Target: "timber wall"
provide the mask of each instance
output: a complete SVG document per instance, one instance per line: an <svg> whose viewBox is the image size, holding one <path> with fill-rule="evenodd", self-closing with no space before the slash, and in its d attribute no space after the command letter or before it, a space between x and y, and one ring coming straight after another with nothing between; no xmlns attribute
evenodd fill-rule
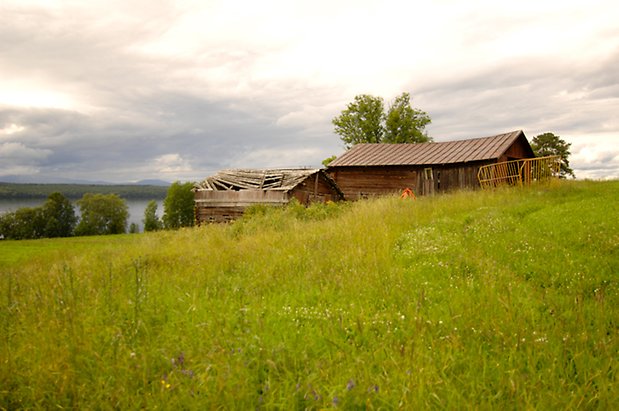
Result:
<svg viewBox="0 0 619 411"><path fill-rule="evenodd" d="M343 193L346 200L355 200L388 194L399 193L406 188L417 189L417 169L406 167L394 166L396 167L336 167L328 170L338 186Z"/></svg>
<svg viewBox="0 0 619 411"><path fill-rule="evenodd" d="M288 193L283 191L265 190L218 191L208 190L199 190L195 192L195 210L196 220L198 224L210 222L226 222L240 217L248 206L255 204L284 205L289 201Z"/></svg>
<svg viewBox="0 0 619 411"><path fill-rule="evenodd" d="M387 166L365 167L335 167L329 170L330 174L344 194L345 199L354 201L359 199L391 194L401 193L404 189L409 188L419 195L431 195L435 193L467 188L476 189L480 187L477 177L479 167L490 162L475 162L477 163L444 166L440 165L416 166Z"/></svg>

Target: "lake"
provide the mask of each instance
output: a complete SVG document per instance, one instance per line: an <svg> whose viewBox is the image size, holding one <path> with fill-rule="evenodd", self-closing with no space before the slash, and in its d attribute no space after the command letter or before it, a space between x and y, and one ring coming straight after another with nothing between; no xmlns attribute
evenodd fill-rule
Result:
<svg viewBox="0 0 619 411"><path fill-rule="evenodd" d="M125 200L129 210L128 226L127 230L132 223L138 224L138 226L141 233L143 230L143 221L145 208L150 200ZM13 212L20 208L29 207L37 207L41 206L45 203L46 199L16 200L12 200L0 199L0 214L3 214L7 212ZM157 215L161 218L163 214L163 200L157 200ZM79 215L79 207L76 206L75 201L73 201L76 214Z"/></svg>

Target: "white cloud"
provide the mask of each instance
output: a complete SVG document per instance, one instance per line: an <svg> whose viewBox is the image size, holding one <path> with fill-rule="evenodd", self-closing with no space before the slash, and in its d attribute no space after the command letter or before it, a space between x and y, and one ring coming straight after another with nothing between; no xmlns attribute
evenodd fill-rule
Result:
<svg viewBox="0 0 619 411"><path fill-rule="evenodd" d="M14 123L11 123L4 126L4 127L0 129L0 137L3 135L8 137L12 135L13 134L18 133L26 129L22 126Z"/></svg>
<svg viewBox="0 0 619 411"><path fill-rule="evenodd" d="M154 159L154 163L155 163L158 173L165 175L170 175L185 174L192 171L192 169L188 161L181 156L180 154L176 153L171 153L160 156Z"/></svg>
<svg viewBox="0 0 619 411"><path fill-rule="evenodd" d="M246 154L233 160L231 166L238 168L258 168L275 167L279 168L294 167L318 167L321 165L316 163L316 159L320 158L320 162L321 160L331 155L322 153L320 149L312 148L272 148L268 149L259 149ZM314 159L314 163L310 163L310 159Z"/></svg>
<svg viewBox="0 0 619 411"><path fill-rule="evenodd" d="M619 179L619 135L595 134L587 136L566 136L564 140L572 144L570 148L571 153L570 160L570 165L574 170L577 178L606 179Z"/></svg>

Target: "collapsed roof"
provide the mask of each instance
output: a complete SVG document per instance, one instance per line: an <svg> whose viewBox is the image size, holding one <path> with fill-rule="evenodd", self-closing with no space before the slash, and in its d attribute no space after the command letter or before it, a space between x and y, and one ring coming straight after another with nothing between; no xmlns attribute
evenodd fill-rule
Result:
<svg viewBox="0 0 619 411"><path fill-rule="evenodd" d="M195 186L196 190L230 191L251 190L265 190L288 191L292 189L302 182L308 177L322 170L318 169L298 169L235 169L221 170L216 174L207 178Z"/></svg>

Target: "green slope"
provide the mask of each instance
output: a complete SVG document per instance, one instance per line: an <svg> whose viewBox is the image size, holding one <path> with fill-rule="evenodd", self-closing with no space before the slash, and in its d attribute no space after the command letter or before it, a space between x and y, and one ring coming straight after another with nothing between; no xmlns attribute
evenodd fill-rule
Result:
<svg viewBox="0 0 619 411"><path fill-rule="evenodd" d="M209 409L436 408L550 409L583 408L611 409L619 400L617 373L619 366L619 212L616 206L619 182L566 182L551 186L483 192L465 192L413 201L388 198L349 204L275 210L259 207L234 224L141 235L96 238L86 243L80 238L0 243L2 333L0 371L0 408L121 408ZM20 258L5 257L19 248Z"/></svg>

